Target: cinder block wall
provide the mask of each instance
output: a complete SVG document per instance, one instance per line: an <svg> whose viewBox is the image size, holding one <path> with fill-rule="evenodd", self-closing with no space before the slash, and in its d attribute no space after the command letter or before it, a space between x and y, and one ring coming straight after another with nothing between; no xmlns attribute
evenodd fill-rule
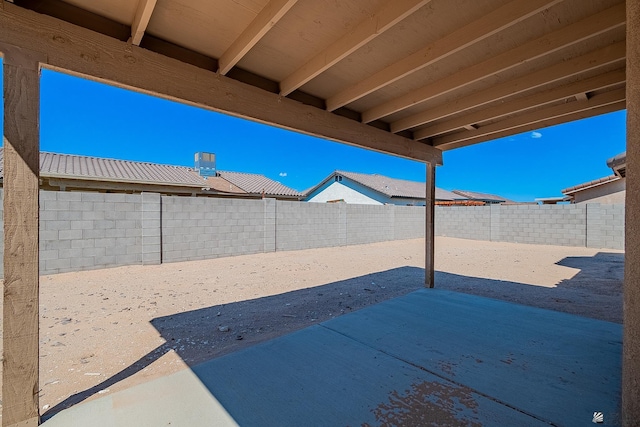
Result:
<svg viewBox="0 0 640 427"><path fill-rule="evenodd" d="M414 238L425 237L425 208L421 208L406 206L394 206L394 240L414 239Z"/></svg>
<svg viewBox="0 0 640 427"><path fill-rule="evenodd" d="M143 193L137 195L40 191L40 273L47 274L117 266L203 259L234 255L348 245L424 237L425 227L425 211L423 207L301 203L270 199L250 200L160 196L156 193ZM530 205L499 205L476 207L436 207L436 235L482 240L624 249L624 205L579 204L546 206ZM0 256L3 256L3 227L0 227ZM0 202L0 220L3 220L3 206ZM0 262L0 275L4 268Z"/></svg>
<svg viewBox="0 0 640 427"><path fill-rule="evenodd" d="M391 205L352 205L346 204L346 237L347 245L362 244L393 240L394 238L395 212L395 206ZM414 208L417 209L425 209L423 208Z"/></svg>
<svg viewBox="0 0 640 427"><path fill-rule="evenodd" d="M570 205L502 205L499 209L500 218L498 235L500 241L522 243L575 246L586 246L586 205L576 204Z"/></svg>
<svg viewBox="0 0 640 427"><path fill-rule="evenodd" d="M207 198L163 196L161 200L162 248L162 262L169 262L215 258L225 256L265 252L265 201L261 200L221 199Z"/></svg>
<svg viewBox="0 0 640 427"><path fill-rule="evenodd" d="M40 274L48 274L124 265L139 264L142 260L142 223L141 218L142 200L140 195L64 192L40 191Z"/></svg>
<svg viewBox="0 0 640 427"><path fill-rule="evenodd" d="M588 204L576 204L572 205L497 205L476 207L448 206L436 206L435 235L472 239L535 244L591 247L596 248L624 249L624 205Z"/></svg>
<svg viewBox="0 0 640 427"><path fill-rule="evenodd" d="M317 203L304 203L289 201L276 201L276 216L275 231L276 251L295 250L325 247L343 246L347 244L346 233L346 205L342 203L321 204Z"/></svg>
<svg viewBox="0 0 640 427"><path fill-rule="evenodd" d="M446 236L477 240L491 240L491 206L436 206L435 213L435 234L441 236Z"/></svg>

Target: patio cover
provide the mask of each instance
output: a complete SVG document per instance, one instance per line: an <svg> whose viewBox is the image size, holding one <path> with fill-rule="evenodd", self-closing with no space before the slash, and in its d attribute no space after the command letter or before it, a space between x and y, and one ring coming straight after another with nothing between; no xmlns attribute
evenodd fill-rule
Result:
<svg viewBox="0 0 640 427"><path fill-rule="evenodd" d="M433 287L433 211L435 166L442 163L442 151L595 115L628 108L627 257L640 258L640 185L634 174L640 160L638 103L640 6L637 1L585 0L311 0L15 0L0 2L0 51L4 55L5 149L5 276L3 425L37 424L38 280L38 233L39 69L44 67L308 134L421 161L427 162L427 244L426 284ZM623 414L626 420L640 419L640 289L629 284L640 282L640 265L626 263L625 373L623 377Z"/></svg>

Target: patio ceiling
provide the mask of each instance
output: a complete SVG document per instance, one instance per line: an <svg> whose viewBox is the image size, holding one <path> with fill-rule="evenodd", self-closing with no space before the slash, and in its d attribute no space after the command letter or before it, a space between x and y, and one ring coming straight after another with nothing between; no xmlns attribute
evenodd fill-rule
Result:
<svg viewBox="0 0 640 427"><path fill-rule="evenodd" d="M3 2L0 42L20 38L20 45L47 52L48 66L147 92L330 139L424 161L440 163L442 151L625 108L625 3L618 0L207 0L13 0L14 6ZM45 18L21 8L29 9L58 19ZM57 19L74 24L65 27Z"/></svg>

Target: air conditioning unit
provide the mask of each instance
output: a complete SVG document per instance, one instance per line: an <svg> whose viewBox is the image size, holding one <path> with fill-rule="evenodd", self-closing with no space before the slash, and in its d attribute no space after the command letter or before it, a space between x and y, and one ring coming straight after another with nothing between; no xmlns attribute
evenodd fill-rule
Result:
<svg viewBox="0 0 640 427"><path fill-rule="evenodd" d="M195 168L198 172L200 176L205 177L213 177L217 175L215 159L215 154L211 153L201 152L195 153Z"/></svg>

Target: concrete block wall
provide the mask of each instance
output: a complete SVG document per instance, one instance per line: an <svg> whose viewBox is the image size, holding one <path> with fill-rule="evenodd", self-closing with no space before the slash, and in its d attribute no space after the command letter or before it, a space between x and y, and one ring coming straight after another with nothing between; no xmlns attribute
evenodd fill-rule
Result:
<svg viewBox="0 0 640 427"><path fill-rule="evenodd" d="M407 206L394 206L394 240L399 240L420 238L425 236L425 211L424 207L420 208Z"/></svg>
<svg viewBox="0 0 640 427"><path fill-rule="evenodd" d="M572 246L586 246L586 212L585 205L501 205L500 210L499 232L495 233L499 236L499 241L522 243L555 245Z"/></svg>
<svg viewBox="0 0 640 427"><path fill-rule="evenodd" d="M395 212L395 206L391 205L352 205L346 204L347 241L347 245L362 244L393 240L394 238ZM414 209L422 209L417 207Z"/></svg>
<svg viewBox="0 0 640 427"><path fill-rule="evenodd" d="M125 265L140 264L142 260L142 223L141 219L142 199L139 195L69 192L40 191L40 274L48 274Z"/></svg>
<svg viewBox="0 0 640 427"><path fill-rule="evenodd" d="M593 224L593 226L588 223L588 227L589 233L593 229L598 230L601 234L602 248L624 249L625 237L625 205L601 205L601 217L602 223L601 225Z"/></svg>
<svg viewBox="0 0 640 427"><path fill-rule="evenodd" d="M160 196L156 193L143 193L138 195L40 191L40 273L47 274L137 264L158 264L162 262L194 260L255 253L339 246L424 237L425 225L425 207L300 203L272 199L250 200ZM543 206L533 205L499 205L476 207L436 207L436 235L482 240L624 249L624 205L580 204ZM0 227L0 256L3 255L3 227ZM0 202L0 220L3 220L3 206ZM0 262L0 275L4 266Z"/></svg>
<svg viewBox="0 0 640 427"><path fill-rule="evenodd" d="M346 204L340 203L321 204L317 203L306 203L287 201L278 201L276 205L276 221L275 225L276 245L276 251L295 250L325 247L343 246L347 244L346 223L347 225Z"/></svg>
<svg viewBox="0 0 640 427"><path fill-rule="evenodd" d="M142 264L145 265L161 264L161 197L159 193L141 193L142 205L141 223L142 243Z"/></svg>
<svg viewBox="0 0 640 427"><path fill-rule="evenodd" d="M250 254L264 252L265 246L265 202L252 200L162 196L161 200L162 248L162 262L169 262L205 259L244 254Z"/></svg>
<svg viewBox="0 0 640 427"><path fill-rule="evenodd" d="M572 205L498 205L475 207L450 207L436 206L435 235L481 240L499 241L520 243L591 247L596 248L624 249L624 205L590 204L576 204Z"/></svg>
<svg viewBox="0 0 640 427"><path fill-rule="evenodd" d="M435 234L441 236L446 236L477 240L491 240L491 206L436 206L435 213Z"/></svg>

